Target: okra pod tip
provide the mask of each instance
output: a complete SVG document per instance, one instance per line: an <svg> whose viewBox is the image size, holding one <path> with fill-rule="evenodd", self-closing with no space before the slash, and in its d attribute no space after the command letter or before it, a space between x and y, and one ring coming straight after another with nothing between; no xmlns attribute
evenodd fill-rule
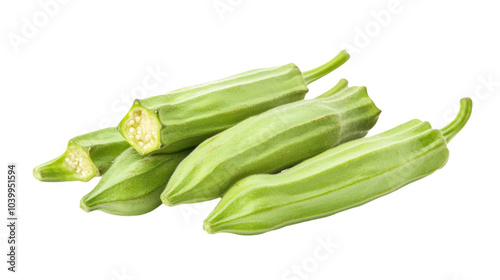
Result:
<svg viewBox="0 0 500 280"><path fill-rule="evenodd" d="M80 200L80 208L86 212L88 213L93 211L95 209L92 209L86 205L86 203L82 200Z"/></svg>

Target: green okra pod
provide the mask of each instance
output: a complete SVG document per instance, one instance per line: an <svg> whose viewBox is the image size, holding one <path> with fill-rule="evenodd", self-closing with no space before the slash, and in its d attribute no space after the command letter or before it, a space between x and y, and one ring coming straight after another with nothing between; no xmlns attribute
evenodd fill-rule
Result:
<svg viewBox="0 0 500 280"><path fill-rule="evenodd" d="M169 153L196 146L206 139L234 125L247 118L283 104L289 103L303 99L308 90L307 85L339 67L349 59L347 52L342 51L333 59L324 65L317 68L303 73L293 64L273 68L253 70L210 83L180 89L167 94L135 101L131 109L119 124L118 129L123 136L140 154L145 155L153 152L158 153Z"/></svg>
<svg viewBox="0 0 500 280"><path fill-rule="evenodd" d="M461 101L461 109L456 119L442 129L432 129L429 123L418 120L413 120L378 135L349 142L324 152L280 173L272 175L254 175L241 180L231 187L204 223L204 229L210 233L223 232L247 235L262 233L296 223L324 217L355 207L392 192L412 182L431 174L445 165L449 156L447 144L466 124L472 112L472 100L464 97Z"/></svg>
<svg viewBox="0 0 500 280"><path fill-rule="evenodd" d="M178 167L161 196L163 203L170 205L203 201L220 197L236 181L253 174L277 172L344 142L363 137L377 122L380 111L369 97L365 87L354 87L346 88L347 82L343 79L336 87L316 99L299 101L272 109L259 115L251 117L205 141L196 148Z"/></svg>
<svg viewBox="0 0 500 280"><path fill-rule="evenodd" d="M191 149L184 150L176 153L141 156L131 147L115 159L115 161L108 171L101 179L95 188L81 199L80 206L86 212L97 210L112 214L128 216L146 214L161 205L160 195L178 164L190 153Z"/></svg>
<svg viewBox="0 0 500 280"><path fill-rule="evenodd" d="M34 168L33 174L36 179L46 182L79 181L88 181L96 176L100 176L106 172L115 158L130 146L115 128L107 128L78 136L71 139L68 143L66 151L60 156L50 161L40 165Z"/></svg>

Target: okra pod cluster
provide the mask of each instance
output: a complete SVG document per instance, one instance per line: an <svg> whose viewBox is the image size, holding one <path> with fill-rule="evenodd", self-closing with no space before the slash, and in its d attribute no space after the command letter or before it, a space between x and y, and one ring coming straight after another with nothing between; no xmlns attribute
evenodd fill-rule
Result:
<svg viewBox="0 0 500 280"><path fill-rule="evenodd" d="M381 112L369 96L365 86L349 86L344 78L331 89L314 99L303 100L308 90L307 86L337 68L349 59L349 55L343 50L331 61L310 71L302 72L293 64L272 68L253 70L210 83L180 89L167 94L135 101L116 128L106 128L70 139L65 153L51 161L34 168L33 174L36 179L49 182L72 181L88 181L97 176L103 176L94 188L80 200L80 207L86 212L97 210L116 215L129 216L146 214L163 204L170 206L185 203L193 203L223 197L204 222L203 228L210 233L225 232L244 235L259 234L297 223L328 216L366 203L431 174L445 165L449 155L447 144L465 125L471 116L472 102L469 98L462 99L460 111L456 119L442 129L433 129L428 122L412 120L375 136L364 138L377 122Z"/></svg>

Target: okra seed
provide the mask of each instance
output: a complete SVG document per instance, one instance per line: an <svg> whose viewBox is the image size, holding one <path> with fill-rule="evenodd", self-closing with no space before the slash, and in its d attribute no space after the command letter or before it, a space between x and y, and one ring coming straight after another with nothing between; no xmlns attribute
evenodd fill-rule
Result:
<svg viewBox="0 0 500 280"><path fill-rule="evenodd" d="M81 150L72 146L69 146L68 153L64 160L70 170L79 176L87 177L91 174L90 170L93 168L90 163L85 150Z"/></svg>
<svg viewBox="0 0 500 280"><path fill-rule="evenodd" d="M137 116L136 115L135 120L137 123L140 123L141 119L141 117Z"/></svg>
<svg viewBox="0 0 500 280"><path fill-rule="evenodd" d="M140 147L143 147L144 143L141 141L139 141L138 144Z"/></svg>
<svg viewBox="0 0 500 280"><path fill-rule="evenodd" d="M135 129L133 128L135 127L130 127L129 129L129 133L133 133Z"/></svg>
<svg viewBox="0 0 500 280"><path fill-rule="evenodd" d="M132 118L128 123L128 126L131 126L135 124L135 122Z"/></svg>
<svg viewBox="0 0 500 280"><path fill-rule="evenodd" d="M135 137L136 140L140 140L141 138L139 134L136 134Z"/></svg>

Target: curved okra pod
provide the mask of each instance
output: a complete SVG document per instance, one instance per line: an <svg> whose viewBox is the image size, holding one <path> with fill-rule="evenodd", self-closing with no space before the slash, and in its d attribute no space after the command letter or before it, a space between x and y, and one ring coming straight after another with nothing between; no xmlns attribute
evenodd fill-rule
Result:
<svg viewBox="0 0 500 280"><path fill-rule="evenodd" d="M206 139L234 125L247 118L283 104L289 103L303 99L308 90L307 85L329 73L340 66L348 60L349 56L346 51L342 51L333 59L324 65L317 68L303 73L293 64L272 68L255 70L243 73L214 82L180 89L167 94L135 101L131 109L119 124L118 129L123 136L140 154L145 155L153 152L160 153L169 153L196 146Z"/></svg>
<svg viewBox="0 0 500 280"><path fill-rule="evenodd" d="M346 143L309 159L289 169L274 175L254 175L241 180L231 187L204 223L204 229L210 233L227 232L246 235L262 233L296 223L324 217L358 206L394 191L412 182L431 174L445 165L449 155L447 144L466 124L471 114L472 100L464 97L461 101L460 113L455 120L441 130L431 128L430 123L417 120L413 120L378 135Z"/></svg>
<svg viewBox="0 0 500 280"><path fill-rule="evenodd" d="M88 181L96 176L100 176L106 172L115 158L130 146L115 128L107 128L75 137L69 141L65 152L60 156L52 160L34 168L33 173L34 177L39 180L45 182L80 181Z"/></svg>
<svg viewBox="0 0 500 280"><path fill-rule="evenodd" d="M236 181L253 174L277 172L344 142L363 137L377 122L380 111L369 97L365 87L347 87L347 81L342 80L333 89L315 99L298 101L275 108L256 116L251 117L203 142L178 166L161 197L163 203L169 206L184 203L191 203L218 198Z"/></svg>
<svg viewBox="0 0 500 280"><path fill-rule="evenodd" d="M131 146L117 157L111 167L101 179L95 188L81 199L80 206L84 211L89 212L98 210L112 214L128 216L146 214L161 205L160 195L178 164L190 153L191 149L171 154L163 154L143 156L139 155Z"/></svg>

